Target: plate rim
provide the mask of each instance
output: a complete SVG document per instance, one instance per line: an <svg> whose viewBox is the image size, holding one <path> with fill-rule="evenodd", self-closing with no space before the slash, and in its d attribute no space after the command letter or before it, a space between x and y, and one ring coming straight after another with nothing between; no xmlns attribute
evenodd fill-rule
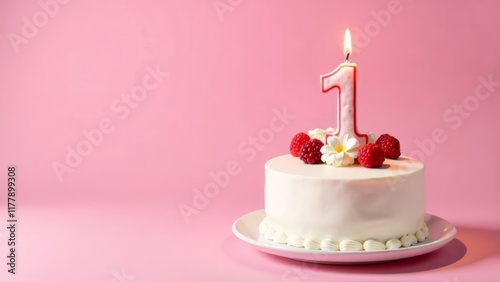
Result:
<svg viewBox="0 0 500 282"><path fill-rule="evenodd" d="M431 232L433 226L439 223L446 225L447 230L442 232L441 236L429 242L426 242L430 236L424 241L412 246L393 250L365 251L347 251L343 252L337 251L311 250L289 246L285 244L280 244L269 241L263 242L238 230L238 225L243 223L253 217L260 216L257 220L259 223L265 216L265 209L258 209L241 216L232 223L232 233L239 239L252 246L260 251L274 255L296 260L318 263L368 263L389 261L413 257L432 252L444 246L450 242L456 237L457 231L456 227L448 221L440 217L430 213L425 213L425 221L428 225ZM250 227L258 234L258 225ZM439 221L429 226L429 223L431 219ZM312 254L313 258L305 259L300 256L311 256ZM386 258L380 258L381 255L386 255Z"/></svg>

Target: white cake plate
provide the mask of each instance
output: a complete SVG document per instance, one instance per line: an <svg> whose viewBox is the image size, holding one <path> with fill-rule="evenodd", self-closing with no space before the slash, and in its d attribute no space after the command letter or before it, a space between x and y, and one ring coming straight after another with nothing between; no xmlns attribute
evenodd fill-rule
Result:
<svg viewBox="0 0 500 282"><path fill-rule="evenodd" d="M234 222L232 228L233 232L238 238L259 250L267 253L296 260L319 263L334 264L357 264L381 262L413 257L434 251L442 247L451 241L456 235L456 228L449 222L441 218L431 214L426 214L425 221L429 229L429 235L426 240L413 246L394 250L346 252L334 251L309 250L302 248L298 248L273 242L262 237L259 233L259 224L265 216L265 210L257 210L241 217Z"/></svg>

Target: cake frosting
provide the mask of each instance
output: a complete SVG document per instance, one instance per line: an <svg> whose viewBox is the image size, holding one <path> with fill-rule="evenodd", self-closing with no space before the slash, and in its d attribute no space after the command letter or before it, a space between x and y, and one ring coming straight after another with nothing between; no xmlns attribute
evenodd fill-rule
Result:
<svg viewBox="0 0 500 282"><path fill-rule="evenodd" d="M403 156L395 160L386 158L381 168L369 169L356 163L348 166L337 167L325 164L307 165L292 155L282 155L269 160L265 165L265 209L266 217L259 226L260 232L266 239L291 246L315 250L338 251L373 251L408 247L424 240L428 235L428 229L424 222L425 210L424 165L418 160Z"/></svg>

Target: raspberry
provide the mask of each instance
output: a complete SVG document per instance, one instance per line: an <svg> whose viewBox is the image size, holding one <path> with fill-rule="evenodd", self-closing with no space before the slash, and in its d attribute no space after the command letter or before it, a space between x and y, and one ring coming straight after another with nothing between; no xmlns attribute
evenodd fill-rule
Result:
<svg viewBox="0 0 500 282"><path fill-rule="evenodd" d="M383 149L385 157L391 159L398 159L401 154L400 149L400 144L399 140L392 136L387 134L383 134L377 139L376 144L380 146Z"/></svg>
<svg viewBox="0 0 500 282"><path fill-rule="evenodd" d="M384 142L382 141L388 138L392 137L391 135L387 134L383 134L381 135L377 138L376 143L379 144L379 142Z"/></svg>
<svg viewBox="0 0 500 282"><path fill-rule="evenodd" d="M361 147L358 153L358 159L359 163L365 167L372 168L374 168L381 167L385 159L384 154L384 150L378 145L373 143L369 143Z"/></svg>
<svg viewBox="0 0 500 282"><path fill-rule="evenodd" d="M312 139L310 140L305 142L301 148L299 154L300 159L305 163L308 164L316 164L321 163L321 158L322 154L320 151L321 147L324 146L324 143L318 139Z"/></svg>
<svg viewBox="0 0 500 282"><path fill-rule="evenodd" d="M290 152L294 157L298 157L299 155L300 150L303 144L311 139L308 134L302 132L297 134L293 137L293 138L290 145Z"/></svg>

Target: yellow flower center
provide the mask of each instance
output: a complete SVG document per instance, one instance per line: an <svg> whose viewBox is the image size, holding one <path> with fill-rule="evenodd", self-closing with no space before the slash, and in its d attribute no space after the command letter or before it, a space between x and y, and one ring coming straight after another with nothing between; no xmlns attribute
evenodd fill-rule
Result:
<svg viewBox="0 0 500 282"><path fill-rule="evenodd" d="M344 149L344 148L342 144L340 144L336 146L335 145L334 150L338 153L339 153L345 150Z"/></svg>

